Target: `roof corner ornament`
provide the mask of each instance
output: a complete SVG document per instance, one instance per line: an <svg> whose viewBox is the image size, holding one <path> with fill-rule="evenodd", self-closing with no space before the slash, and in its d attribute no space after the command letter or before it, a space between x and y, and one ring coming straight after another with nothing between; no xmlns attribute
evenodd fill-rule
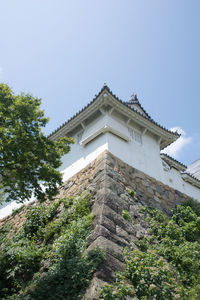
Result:
<svg viewBox="0 0 200 300"><path fill-rule="evenodd" d="M105 89L108 90L108 87L106 82L105 81L102 89L103 90ZM103 97L105 100L108 96L106 92L106 90L103 95Z"/></svg>
<svg viewBox="0 0 200 300"><path fill-rule="evenodd" d="M138 97L137 99L137 94L133 93L131 96L131 99L128 101L131 103L138 104L139 102Z"/></svg>

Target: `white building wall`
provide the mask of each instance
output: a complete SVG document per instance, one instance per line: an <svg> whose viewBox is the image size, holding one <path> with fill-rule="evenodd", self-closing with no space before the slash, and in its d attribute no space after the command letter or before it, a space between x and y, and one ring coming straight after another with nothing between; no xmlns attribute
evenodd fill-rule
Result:
<svg viewBox="0 0 200 300"><path fill-rule="evenodd" d="M141 137L142 139L142 143L138 142L132 138L128 143L119 139L119 138L109 133L108 146L108 150L123 161L135 168L153 177L158 180L163 181L164 179L163 169L160 157L159 146L156 140L147 135ZM127 135L128 133L128 127L127 129Z"/></svg>
<svg viewBox="0 0 200 300"><path fill-rule="evenodd" d="M77 143L71 146L71 151L62 158L63 163L60 170L63 174L63 180L65 181L84 168L95 159L104 151L107 150L129 165L139 170L161 182L190 196L200 201L200 189L199 189L184 181L181 177L180 172L173 168L168 171L164 171L160 154L160 147L156 137L155 137L147 131L144 135L136 128L132 125L130 126L125 124L124 120L116 120L116 117L108 115L102 115L89 124L82 132L77 133L74 137L77 141ZM10 214L13 208L20 206L15 203L11 203L5 207L0 208L0 218ZM95 132L97 132L106 126L113 129L118 135L108 132L95 136ZM84 146L80 145L81 141L92 136L93 138L89 143ZM120 133L122 138L120 138Z"/></svg>
<svg viewBox="0 0 200 300"><path fill-rule="evenodd" d="M101 154L103 151L108 150L108 143L107 138L108 134L103 134L105 135L101 135L90 143L85 147L81 146L77 143L71 146L71 151L67 154L63 156L62 161L63 163L60 169L60 170L63 174L63 181L67 180L82 169L84 168Z"/></svg>
<svg viewBox="0 0 200 300"><path fill-rule="evenodd" d="M10 202L12 203L4 203L0 205L0 219L1 219L11 214L13 210L18 208L22 206L22 204L14 202Z"/></svg>
<svg viewBox="0 0 200 300"><path fill-rule="evenodd" d="M194 176L198 179L200 180L200 159L197 160L188 166L187 171L188 172Z"/></svg>
<svg viewBox="0 0 200 300"><path fill-rule="evenodd" d="M147 131L143 136L139 131L132 126L131 127L127 125L121 120L116 120L116 118L108 115L104 115L99 118L88 125L85 129L81 139L82 141L90 136L91 136L101 128L105 126L111 127L124 136L130 139L128 142L111 133L106 133L96 137L88 144L85 146L81 146L78 144L72 146L72 151L63 158L63 165L61 169L64 175L64 180L66 180L83 168L93 160L106 149L123 161L133 167L139 170L161 182L190 196L196 199L200 199L200 189L191 185L191 184L183 180L179 171L173 168L168 171L164 171L160 154L160 147L156 137ZM134 134L141 136L141 140L136 140Z"/></svg>
<svg viewBox="0 0 200 300"><path fill-rule="evenodd" d="M200 201L200 189L183 180L180 172L174 168L172 168L168 171L164 171L165 179L164 183L177 190L190 196L199 201Z"/></svg>

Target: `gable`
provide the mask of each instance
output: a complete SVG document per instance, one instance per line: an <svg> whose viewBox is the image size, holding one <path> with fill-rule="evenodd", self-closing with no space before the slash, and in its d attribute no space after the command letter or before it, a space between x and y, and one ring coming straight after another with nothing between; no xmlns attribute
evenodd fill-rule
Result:
<svg viewBox="0 0 200 300"><path fill-rule="evenodd" d="M133 122L139 126L143 132L149 131L151 133L156 136L160 144L161 149L162 149L169 145L177 139L180 135L177 133L172 132L163 127L154 121L144 110L139 103L131 103L136 107L131 109L130 103L124 102L117 98L110 90L107 86L104 86L97 96L85 107L78 113L69 120L63 124L49 136L53 141L63 136L71 136L71 134L77 127L81 127L84 129L85 124L88 124L94 120L94 115L114 114L112 113L118 114L119 120L123 120L124 124L128 124L129 122Z"/></svg>

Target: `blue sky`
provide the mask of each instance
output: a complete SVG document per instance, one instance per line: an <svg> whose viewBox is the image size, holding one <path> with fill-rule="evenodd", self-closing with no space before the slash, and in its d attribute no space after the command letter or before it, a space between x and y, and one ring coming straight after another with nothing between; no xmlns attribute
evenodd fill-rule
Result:
<svg viewBox="0 0 200 300"><path fill-rule="evenodd" d="M169 154L186 164L190 163L200 157L200 0L194 0L100 0L56 0L12 0L0 1L0 81L4 82L11 86L16 93L21 91L29 92L35 96L42 98L42 107L50 118L50 122L44 132L48 134L86 105L99 91L105 82L118 97L125 101L129 100L132 93L136 93L142 105L155 121L168 128L178 128L183 134L182 139L169 150Z"/></svg>

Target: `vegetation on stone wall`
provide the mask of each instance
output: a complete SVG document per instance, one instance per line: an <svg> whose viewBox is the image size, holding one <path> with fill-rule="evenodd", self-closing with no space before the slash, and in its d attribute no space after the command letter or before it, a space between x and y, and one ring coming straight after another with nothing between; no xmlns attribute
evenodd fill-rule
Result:
<svg viewBox="0 0 200 300"><path fill-rule="evenodd" d="M200 235L200 204L191 200L183 205L177 205L172 211L172 216L169 217L157 209L144 206L141 207L141 212L145 215L149 228L149 235L138 241L137 248L133 250L125 249L124 254L126 268L123 273L117 272L115 284L103 287L101 293L101 299L108 300L116 299L120 300L125 299L128 295L132 297L136 296L139 299L145 300L150 299L191 299L196 300L200 298L200 245L199 241Z"/></svg>
<svg viewBox="0 0 200 300"><path fill-rule="evenodd" d="M49 205L43 204L30 206L27 210L24 224L20 231L12 233L12 237L8 238L11 224L7 223L1 231L0 239L1 241L0 264L0 299L6 300L23 299L29 300L58 299L79 299L89 284L94 271L104 258L104 255L100 249L96 249L89 252L85 252L88 237L92 229L92 222L90 198L89 194L85 194L77 197L70 197L53 202Z"/></svg>

